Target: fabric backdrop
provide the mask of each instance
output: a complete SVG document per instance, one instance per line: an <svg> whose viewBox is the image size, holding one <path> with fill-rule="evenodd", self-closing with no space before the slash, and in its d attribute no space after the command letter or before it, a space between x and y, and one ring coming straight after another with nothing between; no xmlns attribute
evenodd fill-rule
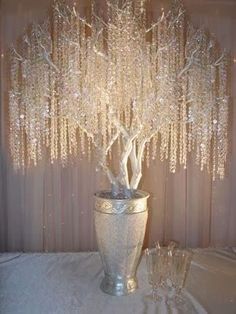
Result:
<svg viewBox="0 0 236 314"><path fill-rule="evenodd" d="M1 107L0 204L0 251L67 251L90 250L96 249L96 243L93 224L93 191L109 186L103 175L95 172L94 162L88 163L87 159L80 159L72 166L62 168L59 163L52 165L46 160L40 163L37 167L28 169L24 175L13 171L8 149L7 106L7 92L6 53L9 46L19 38L30 23L34 21L40 21L47 16L52 1L48 0L33 1L29 0L1 0ZM164 242L170 239L175 239L185 246L198 247L236 245L236 112L233 108L235 103L236 87L236 40L235 36L236 24L236 0L186 0L185 3L190 17L196 25L204 25L216 36L222 47L230 51L232 55L232 109L230 115L231 124L230 141L230 148L226 178L222 181L213 182L208 174L199 170L192 160L189 161L187 170L179 169L175 175L169 173L167 164L158 160L151 162L149 169L145 168L141 188L150 192L151 196L149 202L150 213L145 241L145 245L151 245L153 241L158 240ZM150 1L150 10L155 14L161 6L168 7L169 0ZM89 8L89 1L81 0L79 5L83 13Z"/></svg>

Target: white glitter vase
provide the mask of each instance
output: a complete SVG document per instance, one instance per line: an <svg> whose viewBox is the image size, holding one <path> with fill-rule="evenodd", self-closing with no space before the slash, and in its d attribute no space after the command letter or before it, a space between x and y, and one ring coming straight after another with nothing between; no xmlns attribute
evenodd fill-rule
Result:
<svg viewBox="0 0 236 314"><path fill-rule="evenodd" d="M136 197L131 199L114 199L108 198L109 192L102 191L95 194L95 207L94 216L96 233L98 246L104 269L105 276L101 284L102 291L111 295L120 296L129 294L133 292L137 289L138 285L136 276L136 272L140 257L144 238L148 214L147 203L148 193L141 191L136 191Z"/></svg>

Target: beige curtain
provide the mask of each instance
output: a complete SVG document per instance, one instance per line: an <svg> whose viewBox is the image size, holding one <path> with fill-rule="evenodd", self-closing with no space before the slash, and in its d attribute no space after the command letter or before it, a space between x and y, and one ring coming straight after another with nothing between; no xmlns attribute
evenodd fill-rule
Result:
<svg viewBox="0 0 236 314"><path fill-rule="evenodd" d="M13 172L8 150L7 105L7 79L6 54L10 44L15 42L32 21L41 21L47 14L52 1L48 0L33 1L29 0L1 0L1 7L1 137L0 221L0 251L68 251L91 250L97 249L93 225L93 191L109 186L106 180L101 174L95 172L94 162L88 163L86 159L77 160L73 165L63 168L58 164L52 165L46 160L37 167L27 170L25 175ZM179 169L175 175L169 173L167 164L158 160L151 162L149 169L145 169L141 188L150 192L151 196L149 203L150 213L146 237L145 245L151 245L154 240L166 241L170 239L175 239L185 246L195 247L218 246L236 246L236 110L234 110L236 91L236 59L232 66L232 109L230 114L231 124L231 143L228 162L227 177L222 181L212 182L210 176L205 172L201 172L191 159L187 170ZM222 47L228 49L232 55L232 60L236 58L236 4L235 0L186 0L185 4L190 17L196 25L205 25L218 39ZM161 6L168 7L169 0L154 1L150 2L150 10L155 14ZM80 7L83 13L88 9L89 1L80 1Z"/></svg>

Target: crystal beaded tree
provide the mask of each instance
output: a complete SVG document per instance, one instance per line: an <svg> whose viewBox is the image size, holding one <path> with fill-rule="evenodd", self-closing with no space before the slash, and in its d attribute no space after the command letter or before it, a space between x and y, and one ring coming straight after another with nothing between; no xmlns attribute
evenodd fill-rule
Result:
<svg viewBox="0 0 236 314"><path fill-rule="evenodd" d="M32 162L35 166L42 158L46 147L52 163L59 158L64 166L70 158L79 154L89 154L92 146L99 166L107 175L112 185L113 197L120 193L129 198L137 188L142 175L142 162L156 157L158 144L160 148L160 160L168 159L170 171L175 172L178 164L187 166L188 152L196 150L196 162L202 170L205 166L214 177L224 178L227 144L228 96L227 83L227 58L219 49L214 39L203 30L194 27L187 21L182 3L174 0L171 9L166 15L163 11L159 19L152 25L147 22L146 5L144 1L110 1L106 0L106 18L97 15L92 4L91 15L88 20L80 16L75 7L71 8L61 3L55 3L53 7L52 18L40 25L33 25L30 31L26 33L19 47L11 49L11 86L9 98L10 133L10 148L15 168L28 167ZM119 169L115 175L110 166L114 151L116 145L115 154L119 154Z"/></svg>

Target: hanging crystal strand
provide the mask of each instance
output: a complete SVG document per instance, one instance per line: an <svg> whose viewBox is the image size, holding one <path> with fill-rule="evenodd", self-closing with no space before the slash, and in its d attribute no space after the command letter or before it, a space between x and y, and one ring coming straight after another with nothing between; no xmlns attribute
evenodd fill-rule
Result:
<svg viewBox="0 0 236 314"><path fill-rule="evenodd" d="M44 129L42 129L42 132L44 132L43 144L47 146L45 147L50 147L50 99L51 95L50 93L51 89L50 80L50 76L51 70L49 65L45 63L44 64L44 70L43 68L44 80L45 88L44 101L45 107L43 115L44 117ZM52 46L52 42L51 35L48 34L48 41L49 39L48 45L49 45L48 49L50 52L50 56L52 52L52 50L51 52Z"/></svg>
<svg viewBox="0 0 236 314"><path fill-rule="evenodd" d="M215 180L216 168L216 146L217 130L215 121L217 121L216 119L217 115L216 114L216 110L213 109L212 114L212 133L211 144L211 148L209 154L209 158L208 167L209 171L211 174L214 180Z"/></svg>
<svg viewBox="0 0 236 314"><path fill-rule="evenodd" d="M68 142L69 148L69 153L74 156L76 156L78 153L77 139L76 132L77 126L74 121L70 120L68 122L68 130L69 144Z"/></svg>
<svg viewBox="0 0 236 314"><path fill-rule="evenodd" d="M88 91L88 102L90 102L90 113L86 113L86 128L92 133L97 133L94 129L94 117L97 113L95 107L96 109L96 91L93 91L93 87L92 86L96 85L93 75L96 76L96 71L94 67L95 60L95 56L93 51L92 48L92 43L90 39L88 37L87 42L87 66L86 64L87 70L86 68L87 75L86 80L86 84ZM98 81L97 86L99 89L100 83ZM105 115L106 113L108 111L105 111ZM101 79L102 81L102 76ZM89 142L89 137L88 140Z"/></svg>
<svg viewBox="0 0 236 314"><path fill-rule="evenodd" d="M211 41L208 45L208 38L209 37L205 36L205 42L204 46L206 63L204 76L204 80L205 80L203 93L204 101L204 106L203 111L204 109L205 114L203 118L203 122L202 129L204 130L201 143L202 147L202 162L201 169L206 166L209 173L210 170L211 147L212 131L212 116L214 105L216 99L214 94L215 86L215 73L213 64L215 58L212 55L211 48L212 50L212 46L215 52L216 48Z"/></svg>
<svg viewBox="0 0 236 314"><path fill-rule="evenodd" d="M124 80L123 85L124 83L124 88L126 91L126 99L124 98L122 100L126 102L125 111L125 125L130 128L131 112L131 104L133 100L132 97L134 95L133 90L133 85L135 81L135 80L132 76L133 71L134 73L133 66L133 58L136 50L134 46L135 44L133 39L132 41L132 37L136 38L135 37L134 28L133 23L135 23L133 20L132 3L131 2L127 4L125 16L124 18L125 22L123 27L125 27L127 31L127 33L125 33L125 36L121 34L123 41L123 74L125 79ZM122 32L124 31L126 30L122 30Z"/></svg>
<svg viewBox="0 0 236 314"><path fill-rule="evenodd" d="M217 106L213 106L212 113L212 180L215 181L217 173L217 155L218 149L217 150L218 143L218 139L217 141L218 136L217 132L218 128L218 125L217 127L219 117L218 116L219 111ZM218 92L217 94L218 88L217 80L216 76L217 76L216 68L214 68L214 74L215 83L214 81L215 86L214 91L214 102L215 104L218 97Z"/></svg>
<svg viewBox="0 0 236 314"><path fill-rule="evenodd" d="M177 139L178 135L179 105L179 92L177 84L171 83L170 88L170 113L169 113L173 122L171 123L170 130L170 160L169 164L170 168L170 172L175 173L176 169L177 161L177 152L178 144ZM176 59L176 55L175 55L177 52L177 59L178 57L178 46L174 45L169 48L169 64L168 71L169 69L168 79L170 79L170 81L175 82L176 78L176 72L177 68ZM168 36L172 41L175 30L175 23L172 30L171 28L169 31L173 33ZM171 18L170 23L173 23Z"/></svg>
<svg viewBox="0 0 236 314"><path fill-rule="evenodd" d="M196 165L198 165L199 167L200 163L200 145L198 142L196 145L196 161L195 159Z"/></svg>
<svg viewBox="0 0 236 314"><path fill-rule="evenodd" d="M193 130L193 116L192 107L193 105L192 100L189 100L188 110L187 114L188 128L187 142L188 152L192 152L190 151L194 150ZM188 92L191 93L191 88L189 86L191 86L191 78L188 78L187 80L188 82Z"/></svg>
<svg viewBox="0 0 236 314"><path fill-rule="evenodd" d="M17 59L13 50L11 50L11 54L10 57L11 61L10 76L10 82L11 88L9 94L9 118L10 132L9 137L10 149L13 160L13 165L16 170L20 168L20 145L19 114L19 110L18 108L20 91L19 90L19 82L18 80L20 64L20 60Z"/></svg>
<svg viewBox="0 0 236 314"><path fill-rule="evenodd" d="M60 150L62 165L65 166L68 158L68 126L67 122L68 110L69 103L72 101L71 96L71 77L73 69L71 69L69 64L71 56L70 51L70 46L68 40L70 43L70 32L68 22L70 18L66 11L63 19L61 27L61 35L59 38L59 42L61 49L60 62L61 72L60 93L61 95L59 103L59 116L61 116L59 120L60 126Z"/></svg>
<svg viewBox="0 0 236 314"><path fill-rule="evenodd" d="M42 121L42 124L44 124L44 130L43 128L42 131L43 133L44 131L43 144L45 144L48 148L50 144L50 118L49 120L50 106L49 102L50 96L50 69L49 65L45 64L44 65L44 70L43 68L44 74L43 73L44 77L45 90L44 101L45 105L43 115L44 119L44 123Z"/></svg>
<svg viewBox="0 0 236 314"><path fill-rule="evenodd" d="M131 4L130 3L126 6L125 13L120 13L117 19L116 24L118 29L116 30L117 42L115 48L115 57L117 61L116 65L117 81L118 88L117 92L117 96L119 100L119 105L121 108L122 116L121 114L121 119L124 119L124 123L126 127L129 127L130 119L130 113L131 93L131 89L132 89L129 77L130 71L130 64L127 68L124 66L130 62L130 57L129 44L128 40L130 31L131 31L129 18L125 14L130 15L130 8ZM125 36L122 35L126 27L128 28Z"/></svg>
<svg viewBox="0 0 236 314"><path fill-rule="evenodd" d="M71 52L68 57L70 57L71 65L70 71L72 76L71 88L72 90L71 100L69 104L68 112L67 113L69 117L68 122L68 140L69 154L75 156L78 154L77 131L77 119L74 119L80 115L80 110L79 110L81 102L81 88L80 84L81 80L80 59L80 22L78 14L74 6L72 12L73 14L71 18L73 22L70 28L71 35L72 37L72 41L70 45Z"/></svg>
<svg viewBox="0 0 236 314"><path fill-rule="evenodd" d="M187 136L188 142L188 152L191 152L193 148L193 143L192 136L193 138L192 131L192 124L190 121L188 124L188 138ZM189 112L191 108L190 108L188 112Z"/></svg>
<svg viewBox="0 0 236 314"><path fill-rule="evenodd" d="M208 119L207 123L208 127L208 132L207 145L206 150L207 148L206 157L206 165L208 173L211 174L212 172L212 148L213 128L214 104L216 100L216 93L215 95L216 87L215 88L216 80L216 70L214 66L212 66L213 61L215 57L214 54L215 49L216 51L216 45L212 42L214 41L210 41L210 45L208 47L209 54L208 57L208 66L210 69L210 71L208 71L209 89L209 102L211 105L211 109L208 115Z"/></svg>
<svg viewBox="0 0 236 314"><path fill-rule="evenodd" d="M180 140L179 138L180 144L180 165L181 163L184 167L185 170L187 166L187 113L186 100L187 88L186 83L186 79L184 79L182 84L184 85L182 87L183 97L181 105L181 109L180 126Z"/></svg>
<svg viewBox="0 0 236 314"><path fill-rule="evenodd" d="M34 78L33 74L34 74L32 63L33 63L32 48L33 44L31 36L30 37L30 43L28 47L28 53L27 57L28 63L28 74L26 83L29 87L29 96L28 103L26 109L26 115L27 119L26 123L27 143L27 154L28 158L27 163L29 167L32 161L32 128L34 131L35 127L34 122L35 122L34 117L34 113L33 115L34 110L33 106L30 105L30 103L34 103L35 99L34 100L33 83L32 85Z"/></svg>
<svg viewBox="0 0 236 314"><path fill-rule="evenodd" d="M50 137L50 151L51 163L53 163L57 157L58 155L58 149L57 142L58 138L57 131L57 110L56 93L56 89L55 74L52 70L50 73L51 98L51 108L50 112L51 118Z"/></svg>
<svg viewBox="0 0 236 314"><path fill-rule="evenodd" d="M136 20L140 18L140 12L141 2L142 1L138 0L132 3L133 5L133 15L134 15Z"/></svg>
<svg viewBox="0 0 236 314"><path fill-rule="evenodd" d="M180 158L180 162L184 167L185 170L187 166L187 159L188 143L187 122L187 78L185 75L182 79L182 101L180 105L180 136L179 141L180 155L179 160ZM181 37L181 43L182 43L180 51L180 68L183 68L184 64L184 35L182 32ZM183 24L181 27L182 27L183 30Z"/></svg>
<svg viewBox="0 0 236 314"><path fill-rule="evenodd" d="M61 132L60 141L62 141L61 148L61 155L62 165L65 166L67 162L68 158L67 152L68 154L68 149L67 144L68 146L67 139L67 119L63 118L62 118L60 122L61 124Z"/></svg>
<svg viewBox="0 0 236 314"><path fill-rule="evenodd" d="M157 151L158 135L157 133L157 135L153 137L152 142L152 149L151 156L152 160L155 160L156 159Z"/></svg>
<svg viewBox="0 0 236 314"><path fill-rule="evenodd" d="M122 28L122 15L120 12L116 17L115 10L111 10L111 17L112 21L116 27L108 27L109 32L108 43L109 44L108 48L109 48L108 52L111 59L111 65L109 65L110 70L112 89L112 97L111 101L117 104L117 109L118 107L117 113L122 122L124 113L126 107L125 96L122 92L124 87L124 75L125 75L123 67L123 62L125 55L124 50L125 48L123 43L120 29ZM121 150L121 144L120 147Z"/></svg>
<svg viewBox="0 0 236 314"><path fill-rule="evenodd" d="M161 143L160 148L160 160L163 161L166 159L168 159L169 151L169 146L168 148L169 142L169 125L164 128L162 128L160 132Z"/></svg>
<svg viewBox="0 0 236 314"><path fill-rule="evenodd" d="M50 113L51 117L50 140L50 151L51 163L53 163L58 157L58 112L57 99L58 95L57 86L57 82L58 74L52 69L51 68L50 75L50 82L51 98L50 96L51 102L51 108ZM59 25L59 21L60 17L59 16L58 9L59 9L57 4L56 3L53 9L53 20L52 37L53 41L52 54L52 58L53 62L57 67L58 65L58 39Z"/></svg>
<svg viewBox="0 0 236 314"><path fill-rule="evenodd" d="M175 173L176 169L177 159L177 125L173 123L172 125L171 123L171 127L170 138L171 136L170 145L170 172Z"/></svg>
<svg viewBox="0 0 236 314"><path fill-rule="evenodd" d="M25 60L22 63L21 74L22 72L22 92L21 96L24 103L24 113L22 113L21 117L24 122L25 141L24 145L25 153L25 159L24 163L25 167L29 166L30 164L30 152L31 148L30 135L30 130L32 122L33 122L31 114L32 110L32 105L33 101L31 97L32 97L32 90L31 86L32 80L31 61L30 56L30 46L31 44L28 35L26 35L22 43L22 52L24 55Z"/></svg>
<svg viewBox="0 0 236 314"><path fill-rule="evenodd" d="M209 128L209 132L211 133L211 136L208 135L207 148L206 164L206 168L208 173L211 174L211 162L212 162L211 158L212 142L212 138L213 134L212 130L212 113L210 113L208 121L208 124L211 125Z"/></svg>
<svg viewBox="0 0 236 314"><path fill-rule="evenodd" d="M217 163L217 138L215 132L212 139L212 180L215 181L216 177L217 169L216 171Z"/></svg>
<svg viewBox="0 0 236 314"><path fill-rule="evenodd" d="M205 161L205 165L208 173L212 172L211 171L210 166L210 159L212 146L211 148L212 131L212 112L209 112L208 118L207 121L208 129L208 133L206 141L206 148Z"/></svg>
<svg viewBox="0 0 236 314"><path fill-rule="evenodd" d="M64 125L65 106L65 101L67 102L64 97L66 90L65 86L68 84L68 79L66 71L65 49L64 45L65 27L65 21L66 17L64 16L65 12L59 5L59 10L62 10L61 15L59 15L59 19L60 23L58 23L58 39L57 56L58 58L57 65L60 70L60 75L57 79L57 89L58 97L57 101L58 107L58 145L59 157L61 158L63 168L65 165L65 157L64 152L65 154L64 132L65 134Z"/></svg>
<svg viewBox="0 0 236 314"><path fill-rule="evenodd" d="M42 140L41 125L41 120L43 109L44 104L43 95L44 91L44 87L42 84L42 74L41 69L42 71L43 61L40 52L41 48L40 50L39 44L41 40L39 31L37 26L35 26L34 31L34 36L32 36L34 40L33 45L35 49L34 50L35 57L34 74L34 85L35 101L38 105L38 106L37 110L34 110L35 125L34 138L35 154L34 165L37 165L38 161L42 159L41 138Z"/></svg>
<svg viewBox="0 0 236 314"><path fill-rule="evenodd" d="M49 117L50 109L50 66L44 58L42 61L42 67L40 67L41 71L42 79L41 83L42 89L42 98L40 123L41 127L42 140L42 144L49 148L50 144L50 115ZM46 21L41 28L42 28L41 35L41 40L45 46L45 50L46 50L50 58L51 58L52 50L52 42L50 24L49 20L46 20ZM41 50L41 59L43 54Z"/></svg>
<svg viewBox="0 0 236 314"><path fill-rule="evenodd" d="M165 98L164 100L166 89L165 91L166 81L166 69L168 68L168 64L167 53L162 49L164 45L164 43L166 39L166 35L167 23L166 18L164 18L158 27L158 47L159 51L157 56L158 60L158 70L159 70L157 74L158 81L160 85L160 89L159 94L160 92L160 98L159 102L160 106L160 112L163 112L164 115L168 115L167 105L165 102ZM163 126L160 130L161 140L160 153L160 157L161 161L168 158L169 152L169 129L170 131L169 125L163 125Z"/></svg>
<svg viewBox="0 0 236 314"><path fill-rule="evenodd" d="M124 37L120 34L122 38L121 40L123 44L122 58L123 84L122 88L128 96L124 97L124 94L122 100L125 104L124 113L125 124L127 128L130 126L130 105L132 101L132 83L130 80L131 65L130 62L130 50L129 52L130 46L130 35L132 32L132 25L130 24L131 8L131 4L129 3L126 8L126 13L124 14L123 21L123 26L122 33L124 30L124 28L127 28L127 32ZM120 51L120 46L119 49Z"/></svg>
<svg viewBox="0 0 236 314"><path fill-rule="evenodd" d="M28 46L27 47L26 57L27 75L25 78L25 83L28 87L28 96L26 108L26 128L27 140L26 144L27 156L27 165L29 168L31 161L31 127L36 128L34 127L36 126L32 125L34 120L33 117L32 111L33 111L32 105L29 105L34 102L33 95L32 85L33 77L32 64L31 53L31 49L32 43L30 37L30 41Z"/></svg>
<svg viewBox="0 0 236 314"><path fill-rule="evenodd" d="M187 88L188 95L187 99L188 103L188 110L187 114L188 124L188 152L194 151L195 145L196 127L196 123L197 117L195 116L197 104L196 102L197 98L196 94L197 86L198 83L200 78L198 76L198 69L197 69L195 64L192 65L192 70L188 72L187 73L187 82L188 90ZM187 26L186 33L185 56L185 60L187 61L193 52L192 42L192 38L195 39L195 31L192 25L191 24ZM197 38L196 41L197 43Z"/></svg>
<svg viewBox="0 0 236 314"><path fill-rule="evenodd" d="M86 63L87 65L86 58L86 31L85 22L81 22L80 25L80 67L81 75L84 79L86 76ZM80 138L81 150L83 156L85 153L85 137L84 132L80 127ZM83 95L84 92L84 83L82 79L80 82L80 90ZM83 126L86 122L86 116L85 114L81 117L81 121L83 121Z"/></svg>
<svg viewBox="0 0 236 314"><path fill-rule="evenodd" d="M87 152L88 160L90 163L91 159L91 138L89 137L87 137Z"/></svg>
<svg viewBox="0 0 236 314"><path fill-rule="evenodd" d="M212 92L211 96L213 105L211 117L212 117L211 126L212 131L211 148L209 159L209 165L211 161L211 172L213 181L214 181L216 177L217 161L217 133L218 113L218 109L214 104L218 103L217 102L217 93L218 89L217 80L217 71L216 67L211 66L211 74ZM213 54L212 58L214 58L216 54Z"/></svg>
<svg viewBox="0 0 236 314"><path fill-rule="evenodd" d="M90 101L92 106L89 115L88 113L87 127L92 134L96 134L96 131L98 127L98 110L99 104L98 106L97 100L99 97L100 93L104 88L103 84L104 80L102 73L104 73L103 65L103 61L101 57L95 55L95 53L92 48L93 41L92 37L91 40L87 38L87 52L88 56L87 57L88 61L87 62L87 80L86 84L88 87L90 92L89 92L91 100ZM99 51L103 51L103 44L101 41L102 35L96 41L96 46ZM109 138L110 133L111 129L108 122L107 129L107 137ZM104 94L104 101L107 105L108 101L106 94ZM95 79L99 76L98 72L101 72L100 79L99 81ZM105 112L106 116L107 121L108 108L106 108ZM93 91L95 85L96 89Z"/></svg>
<svg viewBox="0 0 236 314"><path fill-rule="evenodd" d="M205 129L207 129L207 131L205 134L205 144L204 161L204 165L209 173L210 168L209 167L210 151L211 147L212 129L212 106L214 106L212 102L212 88L213 88L212 84L212 80L211 71L209 71L210 66L212 62L211 59L211 52L208 43L209 40L207 36L206 49L206 61L207 63L206 68L208 68L208 71L206 71L205 75L207 82L205 85L205 89L208 85L208 91L206 90L206 102L208 102L209 109L204 111L208 113L207 114L205 118Z"/></svg>
<svg viewBox="0 0 236 314"><path fill-rule="evenodd" d="M188 152L190 152L195 149L194 148L194 138L193 117L194 113L193 110L195 102L194 103L193 86L193 78L191 74L191 72L189 72L186 76L186 80L188 97L186 99L188 102L187 112L188 130L187 140ZM192 27L188 25L186 31L186 41L184 55L186 61L189 55L189 51L190 47L189 46L190 40L192 33Z"/></svg>
<svg viewBox="0 0 236 314"><path fill-rule="evenodd" d="M206 119L207 113L205 112L206 110L206 103L209 104L206 93L206 88L210 88L209 87L207 80L207 74L205 69L207 66L206 58L207 58L206 54L205 43L203 39L202 42L202 50L204 53L204 56L201 56L201 60L204 65L204 67L201 71L202 78L201 83L202 92L201 105L200 110L205 113L205 117L201 117L199 128L199 134L200 141L199 139L200 149L200 167L201 171L203 171L205 162L206 140L207 132ZM209 94L209 89L208 92Z"/></svg>
<svg viewBox="0 0 236 314"><path fill-rule="evenodd" d="M73 154L73 146L74 138L74 134L73 130L74 132L73 124L70 119L69 121L68 119L68 154L71 155Z"/></svg>
<svg viewBox="0 0 236 314"><path fill-rule="evenodd" d="M48 22L47 20L41 25L35 26L33 29L34 35L31 37L35 39L34 44L35 48L35 52L37 60L37 65L35 71L35 86L38 86L35 90L38 107L35 113L36 127L36 131L35 135L37 148L37 162L42 159L42 145L46 145L46 137L49 133L48 117L49 109L49 97L48 93L49 87L49 65L45 59L45 53L50 55L51 51L51 40L48 28Z"/></svg>
<svg viewBox="0 0 236 314"><path fill-rule="evenodd" d="M187 77L185 74L180 83L181 94L182 98L180 101L180 127L179 150L180 154L179 158L180 162L184 167L185 170L187 166L187 109ZM185 30L184 26L185 22L185 14L182 14L178 21L176 23L176 33L175 35L178 39L177 44L178 42L178 58L177 73L180 73L181 69L183 69L185 64ZM179 14L180 14L185 10L180 3Z"/></svg>
<svg viewBox="0 0 236 314"><path fill-rule="evenodd" d="M83 130L81 128L80 130L80 134L81 148L82 155L85 155L86 151L85 150L85 134Z"/></svg>
<svg viewBox="0 0 236 314"><path fill-rule="evenodd" d="M26 155L25 165L26 167L30 166L30 150L31 144L29 139L30 137L30 124L32 120L31 114L32 108L32 90L31 86L32 78L31 64L30 55L30 40L27 36L28 39L24 46L25 60L22 68L23 80L25 88L24 91L24 95L21 96L24 97L25 105L25 131L26 141L25 145Z"/></svg>
<svg viewBox="0 0 236 314"><path fill-rule="evenodd" d="M116 75L115 74L114 54L113 51L114 47L113 44L113 40L115 43L114 36L114 32L111 23L112 20L114 24L113 17L113 11L110 2L108 2L108 21L109 23L107 29L106 27L107 37L107 58L108 58L106 86L107 90L107 94L109 95L109 99L112 105L113 101L114 103L113 87L115 80ZM120 110L119 101L117 98L117 111L116 109L117 114L120 114Z"/></svg>
<svg viewBox="0 0 236 314"><path fill-rule="evenodd" d="M21 133L20 137L21 149L21 166L23 170L27 164L27 159L26 140L27 140L26 135L26 109L28 97L28 85L26 84L27 80L26 79L28 74L27 69L27 60L24 60L21 64L21 84L22 82L21 91L21 103L19 115L20 119L20 125ZM26 56L26 53L24 45L22 45L22 51Z"/></svg>
<svg viewBox="0 0 236 314"><path fill-rule="evenodd" d="M31 63L31 94L32 100L31 98L32 103L37 103L38 101L38 92L37 88L38 72L38 64L37 45L38 45L35 34L36 32L36 27L34 24L31 31L31 36L30 55L29 55ZM37 134L38 128L38 124L36 112L36 106L31 106L30 111L29 131L30 153L30 159L33 163L35 166L37 163L37 145L38 139Z"/></svg>
<svg viewBox="0 0 236 314"><path fill-rule="evenodd" d="M67 13L66 26L63 35L63 47L65 67L65 74L67 79L64 81L64 85L63 87L66 92L67 98L64 95L64 104L63 108L64 112L64 117L67 121L67 140L66 147L67 147L66 151L67 159L68 159L70 154L69 143L69 119L71 119L71 110L75 104L75 100L77 95L75 88L74 79L75 73L72 72L77 71L76 67L74 63L75 56L74 47L76 43L74 38L75 36L72 31L72 27L75 33L76 29L74 22L74 15L71 11Z"/></svg>
<svg viewBox="0 0 236 314"><path fill-rule="evenodd" d="M108 126L109 124L109 114L111 109L110 106L110 101L112 99L112 95L110 100L109 94L109 91L107 94L106 87L107 83L108 85L108 89L112 92L111 88L113 86L109 86L109 82L107 82L107 77L100 74L99 75L100 69L102 73L106 72L107 69L105 64L104 63L104 59L98 56L94 60L94 56L92 56L94 61L96 59L99 63L99 68L98 68L91 71L91 76L93 76L93 74L94 70L96 71L98 77L100 82L99 87L100 89L99 94L100 96L101 90L103 91L101 96L102 96L100 104L98 105L99 111L99 113L95 112L94 116L97 115L96 119L95 117L95 121L98 125L99 122L98 117L98 113L100 116L100 128L102 139L102 145L103 149L105 149L111 135L112 129L112 125ZM100 39L97 44L99 51L103 51L104 56L105 55L104 48L104 44L102 40ZM95 80L93 84L96 84ZM101 26L98 27L101 28ZM92 85L91 88L92 90Z"/></svg>
<svg viewBox="0 0 236 314"><path fill-rule="evenodd" d="M195 110L194 115L194 120L193 129L196 146L196 164L199 165L200 165L201 161L201 133L202 135L201 125L202 99L202 95L197 92L202 89L202 70L200 69L196 69L196 75L198 79L199 80L195 82L196 96L196 98L194 100L195 103L194 104L195 108L193 109ZM198 101L197 98L197 97L199 97Z"/></svg>
<svg viewBox="0 0 236 314"><path fill-rule="evenodd" d="M150 165L150 144L149 141L146 145L146 163L148 169Z"/></svg>
<svg viewBox="0 0 236 314"><path fill-rule="evenodd" d="M221 180L224 176L225 168L225 165L227 154L228 145L227 140L228 133L227 131L228 109L227 83L227 63L225 59L224 58L222 62L219 66L219 120L217 133L218 137L218 162L217 173Z"/></svg>

